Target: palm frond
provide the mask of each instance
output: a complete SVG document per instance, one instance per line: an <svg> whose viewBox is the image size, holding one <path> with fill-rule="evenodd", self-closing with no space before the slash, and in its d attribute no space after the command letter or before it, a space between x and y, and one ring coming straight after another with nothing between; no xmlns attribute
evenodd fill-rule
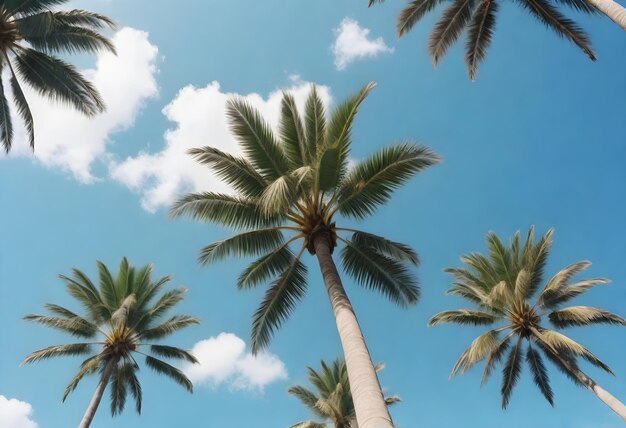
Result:
<svg viewBox="0 0 626 428"><path fill-rule="evenodd" d="M288 388L287 392L292 395L293 395L303 403L307 408L313 412L318 416L324 418L327 416L318 409L317 404L319 398L313 392L306 388L301 386L293 386Z"/></svg>
<svg viewBox="0 0 626 428"><path fill-rule="evenodd" d="M91 352L91 346L87 343L72 343L74 344L54 345L30 353L24 360L22 364L30 363L54 357L63 356L85 355Z"/></svg>
<svg viewBox="0 0 626 428"><path fill-rule="evenodd" d="M278 144L270 126L264 121L259 112L243 99L234 98L228 101L226 107L232 133L240 143L246 156L265 178L272 181L289 172L288 161Z"/></svg>
<svg viewBox="0 0 626 428"><path fill-rule="evenodd" d="M290 265L268 288L260 305L254 314L252 324L252 332L251 345L253 354L257 354L261 350L267 346L276 329L288 318L304 295L306 290L306 266L299 260L305 248L304 246L300 251L297 256L292 258Z"/></svg>
<svg viewBox="0 0 626 428"><path fill-rule="evenodd" d="M447 50L458 38L467 25L471 18L473 9L474 9L476 0L454 0L454 2L444 10L440 19L435 25L429 38L429 51L435 67L444 55Z"/></svg>
<svg viewBox="0 0 626 428"><path fill-rule="evenodd" d="M592 278L590 279L584 280L555 289L545 290L540 296L537 303L539 307L547 309L553 309L566 302L582 294L594 286L601 284L606 284L610 282L607 278Z"/></svg>
<svg viewBox="0 0 626 428"><path fill-rule="evenodd" d="M601 324L599 323L611 324L626 325L626 319L610 312L599 308L587 306L572 306L555 311L549 314L549 318L553 325L560 328L572 326L586 326L590 324Z"/></svg>
<svg viewBox="0 0 626 428"><path fill-rule="evenodd" d="M280 128L280 135L284 151L291 165L291 169L310 163L310 159L307 146L306 136L303 123L297 108L294 97L290 94L284 92L281 104L281 112L279 128Z"/></svg>
<svg viewBox="0 0 626 428"><path fill-rule="evenodd" d="M497 235L491 231L487 234L486 239L489 251L489 255L492 262L492 266L497 276L502 281L506 281L508 288L512 291L515 289L517 274L514 270L512 257L508 250L504 246Z"/></svg>
<svg viewBox="0 0 626 428"><path fill-rule="evenodd" d="M468 33L467 42L465 48L465 61L468 69L468 73L471 80L475 80L477 72L478 66L484 59L487 50L491 43L492 37L496 22L496 16L499 6L497 1L493 0L482 0L474 12L468 27Z"/></svg>
<svg viewBox="0 0 626 428"><path fill-rule="evenodd" d="M189 193L177 200L170 210L169 216L174 217L189 216L200 221L221 224L228 227L248 229L252 228L272 226L278 223L279 217L274 215L272 216L262 215L258 201L248 198L210 192L202 192L200 193Z"/></svg>
<svg viewBox="0 0 626 428"><path fill-rule="evenodd" d="M351 241L356 245L360 247L367 247L372 249L379 253L399 261L405 261L417 266L419 263L419 259L417 253L408 245L392 241L380 236L375 235L367 232L359 231L355 231L351 237Z"/></svg>
<svg viewBox="0 0 626 428"><path fill-rule="evenodd" d="M238 279L237 285L239 289L247 289L252 288L259 284L263 283L274 277L278 274L285 271L290 265L294 258L293 254L288 247L290 241L286 241L282 246L276 248L270 252L251 263L240 275Z"/></svg>
<svg viewBox="0 0 626 428"><path fill-rule="evenodd" d="M355 279L357 283L373 290L379 291L397 305L404 307L416 303L420 294L418 283L415 275L411 273L404 263L393 259L377 252L373 248L362 247L351 241L340 238L346 245L341 251L340 255L345 272Z"/></svg>
<svg viewBox="0 0 626 428"><path fill-rule="evenodd" d="M127 384L124 375L124 368L118 368L113 373L110 380L110 403L111 415L114 416L121 413L125 406L127 395Z"/></svg>
<svg viewBox="0 0 626 428"><path fill-rule="evenodd" d="M169 358L180 359L185 360L192 363L198 363L198 361L189 351L175 347L163 345L156 345L152 344L154 345L150 345L150 351L156 355L163 357Z"/></svg>
<svg viewBox="0 0 626 428"><path fill-rule="evenodd" d="M514 285L514 293L516 298L520 303L531 297L529 294L531 290L530 283L531 277L529 273L525 269L521 269L518 273Z"/></svg>
<svg viewBox="0 0 626 428"><path fill-rule="evenodd" d="M447 291L446 289L446 294L459 296L477 304L483 307L489 307L489 299L488 295L483 290L476 286L464 283L454 283ZM499 313L498 308L493 308L494 312Z"/></svg>
<svg viewBox="0 0 626 428"><path fill-rule="evenodd" d="M498 339L498 332L494 330L490 330L477 337L461 355L455 364L450 374L450 379L458 373L463 374L477 363L493 353L501 343Z"/></svg>
<svg viewBox="0 0 626 428"><path fill-rule="evenodd" d="M481 311L469 309L459 309L457 310L451 310L439 312L429 320L428 325L431 326L447 323L454 323L462 325L489 325L498 320L497 316L493 314Z"/></svg>
<svg viewBox="0 0 626 428"><path fill-rule="evenodd" d="M539 331L539 337L538 339L546 343L557 352L566 354L579 356L585 359L594 365L602 369L611 374L614 374L610 368L585 347L572 339L554 330L542 329L544 330Z"/></svg>
<svg viewBox="0 0 626 428"><path fill-rule="evenodd" d="M561 14L556 7L545 0L520 0L521 5L525 7L528 11L549 28L555 31L558 35L568 39L579 47L591 60L595 61L596 57L592 49L588 35L573 21Z"/></svg>
<svg viewBox="0 0 626 428"><path fill-rule="evenodd" d="M27 321L35 322L69 333L74 336L88 338L94 337L98 330L97 326L81 317L75 316L71 318L64 318L49 316L31 314L25 316L23 319Z"/></svg>
<svg viewBox="0 0 626 428"><path fill-rule="evenodd" d="M162 323L154 327L144 330L140 332L140 338L147 340L152 340L161 339L183 328L193 325L199 324L198 318L187 315L174 315Z"/></svg>
<svg viewBox="0 0 626 428"><path fill-rule="evenodd" d="M297 187L295 178L290 175L286 175L278 178L268 185L259 198L258 203L262 213L262 216L271 218L287 212L297 201Z"/></svg>
<svg viewBox="0 0 626 428"><path fill-rule="evenodd" d="M559 370L578 386L587 387L576 375L574 372L580 370L575 356L561 349L555 356L554 349L539 340L534 341L544 353L544 354Z"/></svg>
<svg viewBox="0 0 626 428"><path fill-rule="evenodd" d="M159 359L150 356L146 356L145 360L147 365L153 370L158 373L165 375L183 387L190 392L193 392L193 385L191 381L186 377L182 371L177 368L170 365Z"/></svg>
<svg viewBox="0 0 626 428"><path fill-rule="evenodd" d="M486 358L486 362L485 364L481 381L481 386L485 384L488 380L493 372L495 365L499 363L502 359L504 355L509 348L509 343L513 333L511 332L495 346Z"/></svg>
<svg viewBox="0 0 626 428"><path fill-rule="evenodd" d="M210 244L202 249L199 256L199 260L201 264L206 265L215 261L231 256L254 256L272 250L281 244L284 240L283 235L278 229L274 227L243 232L222 240Z"/></svg>
<svg viewBox="0 0 626 428"><path fill-rule="evenodd" d="M10 151L12 145L13 135L13 128L12 121L9 104L5 94L3 82L0 79L0 138L2 142L4 148L7 153Z"/></svg>
<svg viewBox="0 0 626 428"><path fill-rule="evenodd" d="M128 388L133 396L135 400L135 406L137 414L141 414L142 406L142 388L136 375L134 370L126 375L126 380Z"/></svg>
<svg viewBox="0 0 626 428"><path fill-rule="evenodd" d="M62 398L62 402L65 402L70 393L74 391L82 379L87 375L97 372L100 366L101 360L101 354L97 354L83 361L79 369L79 370L67 386L65 390Z"/></svg>
<svg viewBox="0 0 626 428"><path fill-rule="evenodd" d="M319 423L314 421L308 420L307 421L303 421L290 426L289 428L327 428L327 425L324 423Z"/></svg>
<svg viewBox="0 0 626 428"><path fill-rule="evenodd" d="M407 6L403 9L398 17L396 25L396 30L399 37L401 37L410 31L418 21L440 4L444 0L411 0Z"/></svg>
<svg viewBox="0 0 626 428"><path fill-rule="evenodd" d="M191 155L196 161L209 166L214 173L223 181L231 186L245 196L254 198L260 196L267 186L265 178L258 173L250 162L243 158L234 156L213 147L205 146L205 147L189 149L187 153Z"/></svg>
<svg viewBox="0 0 626 428"><path fill-rule="evenodd" d="M540 354L533 349L531 344L529 343L526 355L526 360L532 372L534 382L539 388L546 399L552 406L554 405L553 398L553 393L549 383L549 379L548 374Z"/></svg>
<svg viewBox="0 0 626 428"><path fill-rule="evenodd" d="M527 270L531 277L529 295L533 295L543 280L543 273L552 244L553 229L549 229L539 240L535 245L534 240L534 228L530 226L526 242L522 252L522 261L519 263Z"/></svg>
<svg viewBox="0 0 626 428"><path fill-rule="evenodd" d="M514 348L510 352L503 370L503 377L501 390L502 400L502 408L506 408L508 405L512 391L520 376L521 370L521 347L522 337L520 336Z"/></svg>
<svg viewBox="0 0 626 428"><path fill-rule="evenodd" d="M326 133L326 115L323 103L314 84L313 84L305 105L305 126L308 156L311 161L318 158L317 154L324 147L324 140Z"/></svg>
<svg viewBox="0 0 626 428"><path fill-rule="evenodd" d="M6 9L10 11L14 14L20 14L24 15L50 9L55 6L63 4L68 2L70 0L4 0L3 2Z"/></svg>
<svg viewBox="0 0 626 428"><path fill-rule="evenodd" d="M342 214L358 218L362 218L373 213L377 207L387 202L391 196L392 192L404 184L411 177L422 170L439 162L441 158L426 147L409 143L405 143L384 148L358 164L348 175L344 181L339 192L338 204L339 210Z"/></svg>

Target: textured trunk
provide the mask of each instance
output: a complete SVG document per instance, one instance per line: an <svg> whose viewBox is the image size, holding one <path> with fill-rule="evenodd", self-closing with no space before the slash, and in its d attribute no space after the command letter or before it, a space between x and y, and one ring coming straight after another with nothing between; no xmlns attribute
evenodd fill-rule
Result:
<svg viewBox="0 0 626 428"><path fill-rule="evenodd" d="M108 383L110 377L113 370L113 366L112 362L108 362L103 372L97 387L80 424L78 428L88 428L91 424L101 400L104 392Z"/></svg>
<svg viewBox="0 0 626 428"><path fill-rule="evenodd" d="M588 2L594 6L602 12L613 21L623 29L626 30L626 8L620 4L612 0L588 0Z"/></svg>
<svg viewBox="0 0 626 428"><path fill-rule="evenodd" d="M394 428L387 408L381 388L358 322L350 302L343 287L331 254L328 239L324 236L317 236L314 241L315 250L334 314L344 354L357 421L359 428Z"/></svg>
<svg viewBox="0 0 626 428"><path fill-rule="evenodd" d="M602 388L598 384L579 369L571 365L567 360L563 359L553 347L541 339L540 334L537 330L533 329L533 331L536 340L542 344L544 348L548 349L554 357L560 361L562 365L584 385L612 410L626 422L626 406L610 393Z"/></svg>

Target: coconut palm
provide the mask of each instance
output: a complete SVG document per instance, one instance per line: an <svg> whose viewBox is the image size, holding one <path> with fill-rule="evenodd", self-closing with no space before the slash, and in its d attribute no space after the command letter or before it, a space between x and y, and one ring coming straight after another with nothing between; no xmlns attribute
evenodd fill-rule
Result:
<svg viewBox="0 0 626 428"><path fill-rule="evenodd" d="M450 46L458 40L464 30L467 30L467 39L465 47L465 60L470 78L475 81L478 65L483 61L492 38L496 23L496 15L500 7L501 2L494 0L454 0L444 11L432 30L429 40L429 52L435 66L439 63ZM626 30L626 9L612 0L520 0L516 3L531 15L552 30L558 35L567 39L576 45L592 60L596 60L588 35L573 21L562 14L558 6L563 5L581 12L593 14L601 11ZM438 6L443 0L411 0L399 15L396 26L397 33L400 37L408 33L419 20ZM382 2L385 0L370 0L369 5Z"/></svg>
<svg viewBox="0 0 626 428"><path fill-rule="evenodd" d="M314 387L315 391L302 386L289 387L288 392L296 397L318 417L325 422L317 422L309 420L294 424L289 428L327 428L331 423L334 428L358 428L355 416L355 412L349 384L345 361L337 358L330 366L321 360L321 371L317 371L308 366L308 380ZM400 401L400 397L394 396L385 397L385 402L390 405ZM384 367L381 363L375 366L377 372Z"/></svg>
<svg viewBox="0 0 626 428"><path fill-rule="evenodd" d="M285 93L282 100L279 135L263 120L259 112L239 97L228 101L227 112L233 133L243 149L244 157L233 156L211 147L194 148L189 152L197 161L210 167L217 176L234 188L236 195L207 192L188 194L178 201L170 211L173 216L189 215L199 220L241 229L240 233L206 246L201 250L199 260L205 265L229 256L260 256L241 273L238 282L239 289L248 289L272 280L252 321L252 348L255 353L267 346L274 332L293 311L306 292L307 284L303 255L305 251L316 256L332 306L345 356L358 421L361 428L393 426L362 333L333 259L333 252L338 243L345 245L340 253L345 272L359 284L382 293L397 305L406 306L416 303L420 291L408 264L418 265L417 254L407 246L367 232L338 227L334 221L339 214L357 220L365 218L390 199L391 193L416 173L438 162L440 158L428 148L410 143L397 144L383 149L348 169L352 124L359 107L374 85L370 83L336 107L327 120L324 106L315 88L311 90L305 105L304 120L299 113L292 95ZM295 253L289 248L295 244Z"/></svg>
<svg viewBox="0 0 626 428"><path fill-rule="evenodd" d="M61 53L89 53L104 50L115 52L114 45L98 31L106 26L114 28L114 23L107 17L83 10L51 11L51 8L68 2L68 0L0 0L0 72L8 71L8 73L0 73L0 138L6 152L10 152L13 136L13 127L9 104L5 91L5 78L8 77L16 108L25 124L31 148L34 148L35 141L33 117L20 82L24 82L42 95L54 100L69 104L85 115L92 116L104 110L105 106L95 87L81 75L75 67L54 55Z"/></svg>
<svg viewBox="0 0 626 428"><path fill-rule="evenodd" d="M455 323L463 325L488 325L491 329L477 337L462 354L452 369L451 376L462 374L481 360L485 361L482 383L487 381L496 365L505 358L501 390L503 408L507 407L513 389L519 377L523 357L529 366L535 383L549 403L553 405L553 393L549 383L548 374L541 355L545 356L577 384L590 390L626 421L626 407L582 371L579 366L580 358L610 373L610 368L585 347L557 330L568 327L603 323L626 325L626 319L602 309L588 306L562 306L592 287L609 282L604 278L592 278L572 282L572 278L591 264L587 261L576 262L562 269L543 285L543 271L551 246L553 233L551 229L535 243L533 227L528 232L525 244L521 245L519 232L514 235L509 247L505 247L494 233L487 234L489 256L474 253L461 257L466 268L450 268L445 270L454 276L455 282L448 292L466 299L475 304L476 308L443 311L431 318L429 324ZM549 328L544 324L547 318L554 328ZM531 300L536 293L538 297L533 304Z"/></svg>
<svg viewBox="0 0 626 428"><path fill-rule="evenodd" d="M163 287L171 280L170 276L161 277L155 281L151 280L152 265L147 265L139 269L132 267L124 257L115 278L103 263L98 262L99 288L81 270L73 269L70 277L61 275L69 294L81 303L85 312L84 317L56 304L45 304L45 308L54 315L29 315L24 318L90 341L50 346L36 351L27 356L23 363L30 363L54 357L80 355L89 357L82 362L78 371L66 388L62 398L63 402L86 375L98 374L99 382L79 427L84 428L89 427L106 388L110 385L112 416L118 414L124 409L128 390L133 395L137 412L141 413L142 389L136 374L139 369L135 356L144 356L146 365L156 372L170 378L192 393L193 389L191 381L177 368L163 361L161 357L188 361L195 364L196 360L188 351L175 347L152 343L186 327L198 323L197 318L187 315L175 315L163 320L165 313L182 300L186 292L185 288L175 288L158 296Z"/></svg>

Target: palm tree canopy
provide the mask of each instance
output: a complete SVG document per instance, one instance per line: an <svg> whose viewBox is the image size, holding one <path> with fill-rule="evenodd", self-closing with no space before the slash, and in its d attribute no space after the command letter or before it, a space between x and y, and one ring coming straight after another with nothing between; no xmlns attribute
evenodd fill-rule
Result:
<svg viewBox="0 0 626 428"><path fill-rule="evenodd" d="M576 262L562 269L547 281L543 281L544 269L551 246L553 233L551 229L534 242L534 230L531 226L524 243L520 243L520 232L514 235L508 247L491 231L487 236L489 255L471 253L461 258L466 267L445 269L455 277L455 283L448 289L448 294L459 296L475 304L474 308L443 311L432 317L428 324L454 323L464 325L486 325L491 329L476 338L462 354L452 369L451 377L458 373L462 374L480 361L485 360L483 383L487 381L496 365L504 360L503 376L501 391L503 408L507 406L513 389L519 377L523 358L528 363L535 383L549 403L553 405L553 394L549 382L548 373L542 359L542 353L576 383L580 382L563 362L576 369L581 358L610 373L610 368L585 347L557 330L571 326L585 326L596 323L618 324L626 325L626 319L599 308L587 306L562 306L594 286L609 282L604 278L595 278L573 281L573 277L591 264L587 261ZM535 304L530 302L536 294ZM546 327L547 320L553 328Z"/></svg>
<svg viewBox="0 0 626 428"><path fill-rule="evenodd" d="M184 298L186 289L178 288L160 294L163 288L170 280L170 275L151 280L152 266L148 265L138 269L130 265L127 259L123 258L116 276L112 275L107 267L101 262L97 262L99 281L98 287L81 270L73 269L71 276L60 276L65 283L68 293L81 304L85 312L83 316L63 307L53 304L44 305L51 315L26 315L25 320L39 323L89 341L47 347L36 351L27 356L23 363L30 363L54 357L74 355L86 357L75 376L67 386L63 395L63 402L85 376L104 372L105 367L112 366L111 383L111 413L115 415L123 411L128 391L134 396L137 413L141 411L141 386L136 375L139 367L135 357L144 355L146 365L156 372L165 375L192 393L193 387L191 381L177 368L160 359L162 358L188 361L195 363L196 358L184 349L154 343L185 327L199 323L198 319L188 315L175 315L163 319L167 312Z"/></svg>
<svg viewBox="0 0 626 428"><path fill-rule="evenodd" d="M321 371L308 367L308 380L313 386L314 390L301 386L292 386L287 391L297 398L319 418L325 422L304 421L294 424L289 428L327 428L326 422L332 423L335 428L358 428L356 424L355 413L345 361L339 358L329 365L321 360ZM385 402L390 405L401 401L398 396L385 397ZM384 366L380 364L376 366L376 371L381 370Z"/></svg>
<svg viewBox="0 0 626 428"><path fill-rule="evenodd" d="M31 146L34 150L34 122L29 106L19 81L25 82L40 94L54 100L69 104L87 116L91 116L103 111L105 106L95 87L81 75L75 67L59 58L55 54L90 53L105 50L115 52L114 45L99 31L105 27L114 28L114 23L108 18L99 14L77 9L66 11L51 11L54 7L68 2L68 0L0 0L0 71L8 70L9 83L13 94L13 101L26 126ZM5 81L0 75L0 138L6 152L10 152L13 136L13 126L10 113L10 107L5 92Z"/></svg>
<svg viewBox="0 0 626 428"><path fill-rule="evenodd" d="M261 304L253 317L252 348L255 352L267 345L273 333L290 314L306 292L306 267L301 260L304 250L315 255L314 240L322 236L333 250L339 242L345 244L340 254L345 272L363 286L378 291L400 306L414 305L419 295L417 280L408 266L418 264L417 254L408 246L370 233L337 227L334 220L337 215L359 220L368 216L389 200L393 192L418 172L438 162L440 157L426 147L407 142L386 147L349 168L352 126L359 107L375 85L370 82L357 93L335 107L329 118L314 85L305 104L304 118L300 115L293 96L287 93L283 96L278 134L262 118L259 112L240 98L231 99L226 106L232 130L243 150L244 157L236 157L212 147L190 149L190 154L199 162L206 165L220 178L235 190L235 195L207 192L188 194L174 204L170 212L172 216L188 215L196 219L239 229L240 233L209 245L201 250L199 259L202 264L208 264L229 256L260 256L247 267L239 277L238 288L246 289L271 281ZM296 251L290 250L290 245L297 242ZM352 234L349 238L341 237L343 232Z"/></svg>
<svg viewBox="0 0 626 428"><path fill-rule="evenodd" d="M435 66L439 63L451 45L457 41L463 32L468 32L465 48L465 60L470 79L475 80L478 67L485 57L495 29L497 13L502 3L496 0L453 0L443 11L441 16L434 26L429 39L429 52ZM542 23L561 37L568 39L577 46L592 60L596 59L588 35L573 21L561 13L558 6L566 6L580 12L593 14L599 11L585 0L516 0L517 4ZM402 10L397 20L396 29L399 36L405 35L428 13L444 2L440 0L410 0L408 5ZM369 0L369 6L384 2L384 0Z"/></svg>

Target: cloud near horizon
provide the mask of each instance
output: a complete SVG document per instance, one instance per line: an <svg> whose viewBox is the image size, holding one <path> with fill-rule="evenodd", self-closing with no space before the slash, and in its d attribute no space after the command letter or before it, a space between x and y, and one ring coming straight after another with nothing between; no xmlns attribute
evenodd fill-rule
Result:
<svg viewBox="0 0 626 428"><path fill-rule="evenodd" d="M335 58L334 64L338 70L343 70L350 64L359 59L373 58L382 53L392 53L394 48L387 46L382 37L371 39L369 36L371 30L361 27L357 21L349 17L345 17L341 22L338 28L333 30L336 38L331 47L333 53Z"/></svg>
<svg viewBox="0 0 626 428"><path fill-rule="evenodd" d="M199 360L198 364L185 363L182 368L186 376L196 385L217 388L226 384L230 390L245 390L262 392L265 386L277 381L287 379L287 371L285 365L276 355L266 352L259 353L256 357L247 351L245 342L235 334L224 332L216 336L197 342L192 348L191 353Z"/></svg>
<svg viewBox="0 0 626 428"><path fill-rule="evenodd" d="M37 428L38 424L31 419L33 411L31 404L13 398L9 399L2 395L0 395L0 428Z"/></svg>
<svg viewBox="0 0 626 428"><path fill-rule="evenodd" d="M226 100L236 97L242 98L258 110L266 121L277 130L283 90L292 93L301 112L303 112L305 102L310 90L311 82L302 81L298 76L291 76L291 85L271 92L266 98L257 93L241 94L222 90L219 81L213 81L206 86L200 88L190 85L183 87L176 96L162 111L168 120L174 123L174 127L167 130L164 135L165 145L162 150L155 152L142 151L121 161L115 160L110 165L110 176L140 195L142 208L152 213L161 208L170 206L175 199L185 192L211 191L220 192L230 192L229 188L212 174L207 167L199 164L187 154L187 149L209 145L234 155L242 155L237 142L230 132L226 112ZM330 88L319 84L317 89L325 105L328 106L331 100Z"/></svg>

